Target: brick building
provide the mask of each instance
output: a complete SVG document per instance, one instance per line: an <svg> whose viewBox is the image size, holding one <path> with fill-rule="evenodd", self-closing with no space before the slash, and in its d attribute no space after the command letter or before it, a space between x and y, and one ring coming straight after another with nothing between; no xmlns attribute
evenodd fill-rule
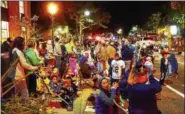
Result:
<svg viewBox="0 0 185 114"><path fill-rule="evenodd" d="M30 31L29 27L26 26L21 24L23 19L23 18L30 19L31 17L31 2L29 1L1 1L1 42L5 41L7 37L10 37L15 38L17 36L21 36L27 38L25 39L29 39L30 37Z"/></svg>

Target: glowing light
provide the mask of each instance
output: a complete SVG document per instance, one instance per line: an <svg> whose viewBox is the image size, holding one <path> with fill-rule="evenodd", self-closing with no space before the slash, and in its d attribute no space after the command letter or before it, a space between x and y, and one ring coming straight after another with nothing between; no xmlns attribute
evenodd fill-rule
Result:
<svg viewBox="0 0 185 114"><path fill-rule="evenodd" d="M96 36L96 40L100 41L100 37L98 36Z"/></svg>
<svg viewBox="0 0 185 114"><path fill-rule="evenodd" d="M120 29L116 32L119 34L122 34L122 29Z"/></svg>
<svg viewBox="0 0 185 114"><path fill-rule="evenodd" d="M58 9L56 4L55 3L51 3L49 4L48 5L48 12L52 15L56 14L56 13Z"/></svg>
<svg viewBox="0 0 185 114"><path fill-rule="evenodd" d="M171 27L170 25L170 31L172 35L177 35L177 26L176 25L172 25Z"/></svg>
<svg viewBox="0 0 185 114"><path fill-rule="evenodd" d="M90 11L88 10L87 9L84 13L85 16L89 16L90 15Z"/></svg>
<svg viewBox="0 0 185 114"><path fill-rule="evenodd" d="M92 39L92 37L90 36L88 36L88 39Z"/></svg>

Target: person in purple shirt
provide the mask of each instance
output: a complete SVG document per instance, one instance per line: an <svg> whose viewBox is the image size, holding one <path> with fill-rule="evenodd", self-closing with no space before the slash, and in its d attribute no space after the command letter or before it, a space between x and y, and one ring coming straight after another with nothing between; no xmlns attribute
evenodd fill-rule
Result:
<svg viewBox="0 0 185 114"><path fill-rule="evenodd" d="M157 94L161 92L161 88L160 83L156 80L155 80L153 76L150 76L148 80L148 73L146 68L143 67L145 66L140 65L136 65L135 69L134 67L134 73L132 70L130 74L129 73L128 81L127 79L128 86L124 88L120 88L122 89L122 97L126 98L128 98L129 104L129 114L161 114L157 106ZM149 79L150 83L149 84L145 82L148 82ZM122 83L126 83L125 81ZM126 96L124 97L124 95L128 95Z"/></svg>
<svg viewBox="0 0 185 114"><path fill-rule="evenodd" d="M116 96L116 90L118 86L118 83L117 82L113 83L113 85L109 91L110 86L109 81L105 78L103 78L99 80L99 85L100 91L98 95L96 96L95 105L95 110L96 114L115 114L113 113L113 109L112 107L114 104L114 100Z"/></svg>

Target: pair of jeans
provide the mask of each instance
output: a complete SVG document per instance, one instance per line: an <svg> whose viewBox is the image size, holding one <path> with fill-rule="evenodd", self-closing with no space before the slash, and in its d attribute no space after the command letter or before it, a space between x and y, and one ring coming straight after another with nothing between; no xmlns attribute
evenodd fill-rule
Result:
<svg viewBox="0 0 185 114"><path fill-rule="evenodd" d="M61 65L61 56L57 55L56 57L55 55L56 60L55 67L59 69L60 69Z"/></svg>
<svg viewBox="0 0 185 114"><path fill-rule="evenodd" d="M34 94L32 93L36 93L37 81L36 82L37 77L35 73L33 73L29 75L27 79L28 79L27 82L28 89L29 95Z"/></svg>
<svg viewBox="0 0 185 114"><path fill-rule="evenodd" d="M161 72L161 74L160 81L159 81L162 86L164 83L167 72L168 71L163 71L165 72Z"/></svg>

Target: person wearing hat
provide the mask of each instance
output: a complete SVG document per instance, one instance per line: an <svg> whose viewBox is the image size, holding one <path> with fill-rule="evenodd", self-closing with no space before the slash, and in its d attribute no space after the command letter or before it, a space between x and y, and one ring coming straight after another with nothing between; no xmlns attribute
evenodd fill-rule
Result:
<svg viewBox="0 0 185 114"><path fill-rule="evenodd" d="M124 88L121 88L124 90L122 94L123 98L128 98L129 104L129 108L128 106L129 112L129 114L161 114L161 113L157 106L157 94L161 92L162 89L158 81L153 78L155 77L151 76L148 79L148 70L145 66L136 64L135 68L132 69L129 75L127 82L123 82L128 84L129 85ZM150 83L146 83L149 81L150 81ZM123 96L126 95L126 97Z"/></svg>
<svg viewBox="0 0 185 114"><path fill-rule="evenodd" d="M162 57L160 63L160 73L161 71L160 81L159 81L161 85L164 85L164 83L168 69L168 64L169 64L167 56L169 53L165 51L162 51L161 55L162 53Z"/></svg>
<svg viewBox="0 0 185 114"><path fill-rule="evenodd" d="M100 91L96 97L95 102L95 113L98 114L116 114L113 111L113 107L112 107L114 104L114 100L116 96L116 90L118 87L118 83L114 83L111 88L110 90L110 86L108 80L109 79L103 78L101 78L98 83L99 85Z"/></svg>

